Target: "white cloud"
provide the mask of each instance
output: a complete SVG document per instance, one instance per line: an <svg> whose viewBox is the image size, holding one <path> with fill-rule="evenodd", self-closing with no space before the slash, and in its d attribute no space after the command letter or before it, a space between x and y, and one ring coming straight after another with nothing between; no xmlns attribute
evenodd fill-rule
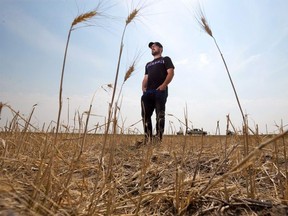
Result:
<svg viewBox="0 0 288 216"><path fill-rule="evenodd" d="M206 53L201 53L199 56L199 68L201 69L207 65L209 64L209 60Z"/></svg>
<svg viewBox="0 0 288 216"><path fill-rule="evenodd" d="M183 59L175 61L174 62L175 65L186 65L190 63L189 59L188 58L184 58L186 59Z"/></svg>

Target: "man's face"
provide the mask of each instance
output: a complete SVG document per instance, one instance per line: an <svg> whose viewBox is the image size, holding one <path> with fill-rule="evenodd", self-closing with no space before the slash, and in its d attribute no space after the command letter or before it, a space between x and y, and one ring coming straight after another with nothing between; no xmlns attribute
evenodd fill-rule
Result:
<svg viewBox="0 0 288 216"><path fill-rule="evenodd" d="M162 48L161 48L155 44L154 43L151 47L151 52L153 56L158 55L162 53Z"/></svg>

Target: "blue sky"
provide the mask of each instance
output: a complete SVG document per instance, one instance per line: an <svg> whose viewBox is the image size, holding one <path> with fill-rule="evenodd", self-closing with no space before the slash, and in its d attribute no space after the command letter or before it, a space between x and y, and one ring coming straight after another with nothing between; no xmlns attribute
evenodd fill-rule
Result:
<svg viewBox="0 0 288 216"><path fill-rule="evenodd" d="M128 15L135 8L141 8L139 16L127 28L124 40L124 46L119 77L118 92L123 81L126 70L136 58L136 69L130 78L124 83L121 98L122 103L119 122L128 130L129 126L141 119L140 111L141 84L146 62L153 59L147 46L150 41L160 41L164 47L163 55L171 57L175 66L175 76L169 87L169 95L166 108L166 120L166 132L178 131L181 125L177 119L184 121L184 110L187 106L189 127L202 128L214 135L219 120L221 133L225 133L226 123L226 115L230 115L231 120L236 129L241 129L242 120L235 96L220 55L212 39L201 29L194 16L200 3L227 64L244 112L248 117L249 126L253 129L257 123L260 132L275 132L280 124L288 125L288 91L286 90L288 82L288 16L287 12L288 4L286 0L241 0L236 1L218 0L189 1L185 0L136 1L126 0L102 1L98 9L101 14L90 22L90 27L80 28L72 32L69 46L63 85L63 107L61 122L66 125L68 121L68 101L69 103L69 122L71 126L76 112L81 114L88 110L91 102L93 115L90 120L90 129L98 123L102 124L107 114L112 91L106 85L114 82L122 32ZM43 123L48 124L57 119L59 86L65 46L70 25L76 16L91 10L98 5L99 1L85 0L24 0L1 0L0 8L0 101L9 105L15 110L19 111L23 117L28 118L34 104L37 104L31 122L35 126L41 128ZM4 126L12 117L11 112L5 107L1 112L0 127ZM138 123L129 130L142 131L142 124Z"/></svg>

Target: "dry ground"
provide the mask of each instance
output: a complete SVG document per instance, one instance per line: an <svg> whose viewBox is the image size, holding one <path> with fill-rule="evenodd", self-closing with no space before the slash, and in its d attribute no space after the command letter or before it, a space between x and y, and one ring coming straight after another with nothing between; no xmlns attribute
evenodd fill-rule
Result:
<svg viewBox="0 0 288 216"><path fill-rule="evenodd" d="M248 136L248 150L245 146L244 137L236 135L230 136L165 136L164 142L138 146L134 144L142 137L126 135L108 136L104 147L104 135L60 134L55 141L55 134L41 133L0 133L0 215L130 215L287 215L287 166L286 153L287 137L280 138L268 145L233 173L228 172L238 164L261 143L274 137L272 136Z"/></svg>

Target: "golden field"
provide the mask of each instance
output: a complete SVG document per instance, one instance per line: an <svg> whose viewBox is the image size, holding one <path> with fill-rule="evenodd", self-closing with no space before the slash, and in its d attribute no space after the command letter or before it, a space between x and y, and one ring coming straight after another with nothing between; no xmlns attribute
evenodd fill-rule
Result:
<svg viewBox="0 0 288 216"><path fill-rule="evenodd" d="M93 134L61 133L57 135L53 133L4 132L0 134L0 215L287 215L287 160L286 155L287 135L283 134L265 136L261 135L203 136L186 136L166 135L162 143L152 143L145 145L134 145L143 137L136 135L107 135L106 139L107 145L103 145L105 139L105 135Z"/></svg>
<svg viewBox="0 0 288 216"><path fill-rule="evenodd" d="M201 28L212 38L221 57L231 84L244 124L243 133L229 136L202 136L166 135L162 143L153 142L145 145L139 145L140 135L117 134L121 104L122 88L135 70L141 54L135 55L134 59L130 62L122 83L118 83L122 55L127 27L143 15L144 3L132 8L123 25L114 84L107 84L100 86L106 91L103 86L107 87L112 91L107 114L104 125L97 123L96 128L105 126L104 134L92 134L88 129L89 117L95 115L91 113L95 92L93 96L88 110L80 116L79 110L75 112L74 121L79 123L79 133L73 129L74 133L62 133L69 130L69 101L68 99L67 122L64 127L61 117L63 106L63 86L67 54L71 33L84 27L93 26L96 17L110 17L102 13L100 2L95 9L79 15L72 21L68 32L60 81L58 114L57 121L51 121L45 133L30 123L36 104L27 119L7 104L0 102L0 115L3 108L10 110L13 116L6 124L5 129L0 128L0 216L45 215L70 216L83 215L91 216L98 215L120 215L124 216L141 215L163 215L167 216L212 215L288 215L288 190L287 135L288 131L284 132L282 125L279 134L267 135L260 135L256 132L248 133L248 121L244 114L226 62L201 8L196 15L196 19ZM184 126L188 129L188 114L186 106ZM228 115L227 126L232 125ZM57 123L53 129L49 127ZM82 119L86 116L85 124Z"/></svg>

